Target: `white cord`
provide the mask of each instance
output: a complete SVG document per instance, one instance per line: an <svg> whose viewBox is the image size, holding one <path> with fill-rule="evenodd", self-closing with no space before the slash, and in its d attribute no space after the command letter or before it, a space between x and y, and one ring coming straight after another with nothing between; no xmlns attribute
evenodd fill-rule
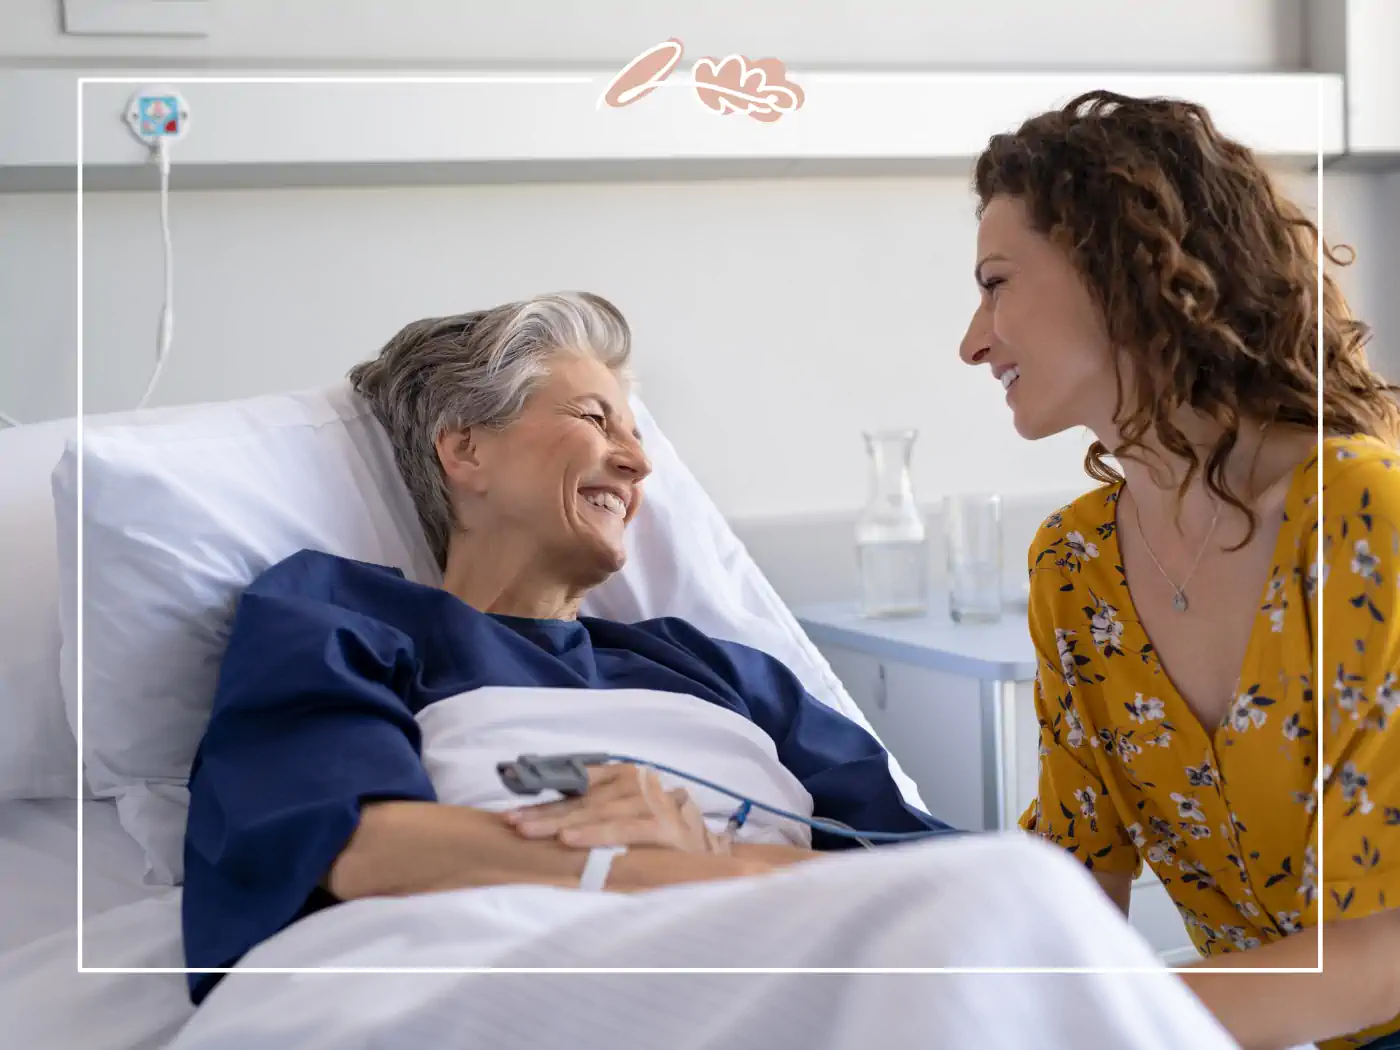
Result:
<svg viewBox="0 0 1400 1050"><path fill-rule="evenodd" d="M164 260L164 294L158 329L156 362L145 390L137 406L138 410L145 408L155 388L169 356L173 338L173 250L169 216L169 182L170 172L169 139L162 138L155 141L153 148L160 175L160 197L159 201ZM0 410L0 426L20 427L19 421Z"/></svg>
<svg viewBox="0 0 1400 1050"><path fill-rule="evenodd" d="M153 392L168 358L173 336L173 251L169 217L169 186L170 164L167 140L161 139L155 147L160 173L160 212L164 257L164 299L159 323L156 364L137 408L144 409Z"/></svg>

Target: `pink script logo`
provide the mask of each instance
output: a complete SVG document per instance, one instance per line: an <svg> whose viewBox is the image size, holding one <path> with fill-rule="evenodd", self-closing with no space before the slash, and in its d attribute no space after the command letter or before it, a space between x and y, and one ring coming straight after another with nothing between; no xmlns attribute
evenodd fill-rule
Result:
<svg viewBox="0 0 1400 1050"><path fill-rule="evenodd" d="M802 89L788 78L783 61L773 58L751 60L741 55L731 55L721 59L702 57L692 67L691 82L701 103L717 114L745 113L757 121L771 123L800 108L806 100ZM683 46L679 39L669 39L643 52L626 65L610 82L599 103L620 109L639 101L667 80L682 58Z"/></svg>

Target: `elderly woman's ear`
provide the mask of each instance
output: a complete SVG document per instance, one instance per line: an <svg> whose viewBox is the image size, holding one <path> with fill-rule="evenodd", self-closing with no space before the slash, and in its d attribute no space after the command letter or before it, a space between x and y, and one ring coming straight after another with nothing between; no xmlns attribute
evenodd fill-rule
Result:
<svg viewBox="0 0 1400 1050"><path fill-rule="evenodd" d="M451 488L469 487L477 476L480 462L472 428L446 428L436 438L436 451L445 477Z"/></svg>

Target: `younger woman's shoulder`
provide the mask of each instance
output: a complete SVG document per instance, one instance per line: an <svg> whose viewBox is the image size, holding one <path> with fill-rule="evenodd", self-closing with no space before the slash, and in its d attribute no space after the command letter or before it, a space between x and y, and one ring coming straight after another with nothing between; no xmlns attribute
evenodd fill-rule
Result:
<svg viewBox="0 0 1400 1050"><path fill-rule="evenodd" d="M1104 572L1112 572L1116 558L1112 557L1113 535L1116 525L1118 494L1122 486L1116 483L1102 486L1079 497L1043 520L1027 553L1027 561L1033 605L1048 596L1054 603L1083 601L1071 593L1076 590L1071 584L1074 579L1098 580Z"/></svg>
<svg viewBox="0 0 1400 1050"><path fill-rule="evenodd" d="M1040 550L1063 542L1086 543L1091 544L1110 535L1115 527L1118 495L1122 486L1118 482L1101 486L1076 498L1044 519L1037 530L1032 557Z"/></svg>
<svg viewBox="0 0 1400 1050"><path fill-rule="evenodd" d="M1323 441L1319 454L1325 492L1334 486L1343 487L1372 484L1400 487L1400 450L1378 439L1363 435L1332 436ZM1318 463L1316 459L1308 466L1315 481Z"/></svg>
<svg viewBox="0 0 1400 1050"><path fill-rule="evenodd" d="M1321 470L1321 487L1325 516L1330 520L1342 515L1361 513L1400 524L1400 450L1374 438L1360 435L1326 437L1306 467L1297 490L1303 518L1314 522L1317 517L1318 470Z"/></svg>

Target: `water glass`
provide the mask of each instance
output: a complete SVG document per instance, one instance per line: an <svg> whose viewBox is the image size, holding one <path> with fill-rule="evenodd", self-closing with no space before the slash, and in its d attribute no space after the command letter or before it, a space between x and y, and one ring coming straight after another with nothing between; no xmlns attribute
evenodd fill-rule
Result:
<svg viewBox="0 0 1400 1050"><path fill-rule="evenodd" d="M965 494L945 497L943 504L943 524L946 544L949 610L952 619L958 623L993 623L1000 620L1002 611L1002 499L996 494Z"/></svg>

